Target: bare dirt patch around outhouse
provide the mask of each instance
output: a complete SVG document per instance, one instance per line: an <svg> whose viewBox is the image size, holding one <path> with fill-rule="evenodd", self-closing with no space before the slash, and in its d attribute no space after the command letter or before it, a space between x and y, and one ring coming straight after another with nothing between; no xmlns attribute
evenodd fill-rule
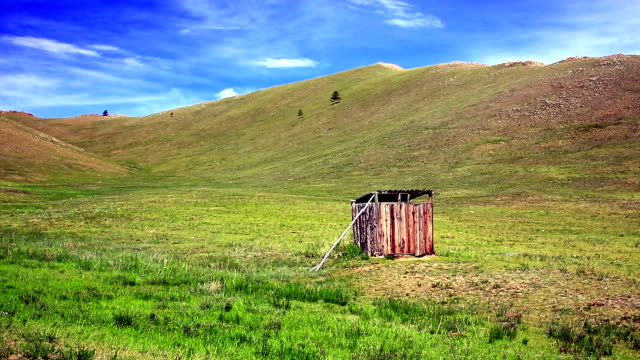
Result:
<svg viewBox="0 0 640 360"><path fill-rule="evenodd" d="M637 281L621 277L590 273L563 272L558 270L544 269L483 271L472 265L462 264L441 263L434 257L426 257L434 260L398 261L353 268L337 275L354 279L356 284L360 284L360 290L365 296L376 297L388 296L445 303L455 303L462 300L480 305L487 308L504 307L510 308L526 317L528 322L541 325L558 316L589 316L602 321L615 321L634 320L640 323L640 318L636 317L640 309L640 288Z"/></svg>

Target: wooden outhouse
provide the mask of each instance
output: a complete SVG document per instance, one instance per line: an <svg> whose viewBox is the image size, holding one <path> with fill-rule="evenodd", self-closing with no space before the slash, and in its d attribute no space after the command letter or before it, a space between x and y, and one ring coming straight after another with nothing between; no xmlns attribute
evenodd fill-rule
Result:
<svg viewBox="0 0 640 360"><path fill-rule="evenodd" d="M433 190L379 190L362 196L352 201L352 218L356 220L353 225L354 241L368 256L403 255L411 255L420 256L434 253L433 230ZM424 195L428 195L428 201L415 203L410 201Z"/></svg>

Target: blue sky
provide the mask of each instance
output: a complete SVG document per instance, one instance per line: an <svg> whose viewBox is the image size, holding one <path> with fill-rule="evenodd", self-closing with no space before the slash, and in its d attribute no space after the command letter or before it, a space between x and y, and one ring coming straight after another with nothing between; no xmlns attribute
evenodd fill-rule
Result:
<svg viewBox="0 0 640 360"><path fill-rule="evenodd" d="M137 116L325 75L378 62L387 62L410 68L454 61L478 62L492 64L513 60L536 60L549 64L570 56L602 56L617 53L640 54L640 0L545 1L541 0L500 1L334 0L263 1L245 0L108 0L8 0L0 4L0 109L28 111L42 117L63 117L104 111Z"/></svg>

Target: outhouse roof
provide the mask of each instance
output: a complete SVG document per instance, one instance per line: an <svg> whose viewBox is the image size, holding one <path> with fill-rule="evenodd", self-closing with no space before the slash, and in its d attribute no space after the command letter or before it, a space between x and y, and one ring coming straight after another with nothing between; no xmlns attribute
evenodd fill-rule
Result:
<svg viewBox="0 0 640 360"><path fill-rule="evenodd" d="M398 194L408 194L410 199L414 199L426 195L433 196L433 190L428 190L413 189L409 190L379 190L363 195L352 202L359 203L364 203L368 202L373 195L377 194L377 202L398 202Z"/></svg>

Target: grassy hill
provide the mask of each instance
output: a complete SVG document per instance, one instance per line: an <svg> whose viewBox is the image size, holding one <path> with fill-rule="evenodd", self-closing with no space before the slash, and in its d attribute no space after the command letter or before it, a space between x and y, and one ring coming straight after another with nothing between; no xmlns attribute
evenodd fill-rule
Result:
<svg viewBox="0 0 640 360"><path fill-rule="evenodd" d="M138 118L118 118L105 121L99 117L83 119L26 119L29 125L90 151L122 163L135 164L154 173L207 178L246 184L284 187L322 184L328 189L349 187L356 191L390 187L433 187L443 190L492 188L489 192L539 192L598 189L634 192L638 190L640 138L640 59L636 56L615 56L564 62L546 66L516 63L494 66L454 63L401 71L378 64L306 81L276 87L232 98L204 103ZM330 106L329 97L337 89L343 98L340 104ZM298 109L303 109L304 117L297 118Z"/></svg>
<svg viewBox="0 0 640 360"><path fill-rule="evenodd" d="M403 70L380 64L137 118L88 116L52 120L13 115L0 119L0 130L13 137L0 137L2 169L49 180L27 183L18 178L0 181L0 358L143 359L155 358L292 359L454 359L639 358L640 342L640 56L615 56L572 60L544 66L526 61L492 66L455 63ZM320 273L309 272L351 220L349 200L377 188L435 188L435 256L392 260L365 257L344 241ZM337 89L343 101L332 106L328 98ZM23 145L21 154L7 150L15 143Z"/></svg>
<svg viewBox="0 0 640 360"><path fill-rule="evenodd" d="M25 125L25 120L32 117L23 113L9 112L0 112L0 179L18 181L42 181L51 176L68 176L89 174L122 175L127 173L126 169L119 165L86 152L82 149Z"/></svg>

